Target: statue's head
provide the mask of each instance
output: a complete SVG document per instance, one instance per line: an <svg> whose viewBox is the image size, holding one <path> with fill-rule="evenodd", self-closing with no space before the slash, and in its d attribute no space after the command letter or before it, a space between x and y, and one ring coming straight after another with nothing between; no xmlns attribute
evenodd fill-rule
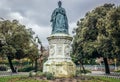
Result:
<svg viewBox="0 0 120 82"><path fill-rule="evenodd" d="M60 0L58 3L59 8L60 6L61 8L62 3Z"/></svg>

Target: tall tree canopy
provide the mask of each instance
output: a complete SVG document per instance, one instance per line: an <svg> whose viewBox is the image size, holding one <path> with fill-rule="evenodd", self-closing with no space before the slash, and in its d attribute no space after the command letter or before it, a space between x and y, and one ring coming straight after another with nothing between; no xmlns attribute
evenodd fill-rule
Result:
<svg viewBox="0 0 120 82"><path fill-rule="evenodd" d="M77 62L83 58L88 58L103 57L104 59L105 66L106 70L106 73L109 74L109 68L107 64L107 58L111 58L120 57L119 52L120 54L120 5L119 7L115 7L114 4L103 4L105 5L96 8L90 12L86 13L85 17L81 19L77 23L77 27L78 27L75 31L76 35L74 36L73 45L73 55L72 55L75 62Z"/></svg>
<svg viewBox="0 0 120 82"><path fill-rule="evenodd" d="M2 56L3 58L3 56L7 57L10 65L10 67L12 70L12 72L15 72L15 70L12 64L12 59L19 59L27 57L31 57L31 55L35 57L33 57L34 60L36 56L37 58L38 52L38 50L36 45L34 41L33 40L33 36L34 32L30 29L26 29L26 27L25 26L20 24L17 20L9 21L11 20L3 20L1 21L0 22L0 56Z"/></svg>

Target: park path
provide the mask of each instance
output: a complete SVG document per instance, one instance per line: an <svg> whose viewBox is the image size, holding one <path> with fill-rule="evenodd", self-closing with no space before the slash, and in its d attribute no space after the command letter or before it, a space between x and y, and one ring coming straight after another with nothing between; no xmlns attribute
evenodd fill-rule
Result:
<svg viewBox="0 0 120 82"><path fill-rule="evenodd" d="M0 72L0 77L6 76L10 76L21 75L29 75L29 72L19 72L15 73L7 72Z"/></svg>
<svg viewBox="0 0 120 82"><path fill-rule="evenodd" d="M92 71L92 73L86 74L84 75L89 76L102 76L108 78L113 78L120 79L120 73L117 73L111 72L111 74L107 75L103 72L99 71ZM6 76L10 76L21 75L29 75L29 72L19 72L15 73L7 72L0 72L0 77Z"/></svg>

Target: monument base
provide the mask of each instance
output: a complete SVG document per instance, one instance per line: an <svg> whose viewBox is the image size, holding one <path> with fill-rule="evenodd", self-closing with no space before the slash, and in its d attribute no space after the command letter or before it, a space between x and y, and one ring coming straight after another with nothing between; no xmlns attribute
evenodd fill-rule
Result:
<svg viewBox="0 0 120 82"><path fill-rule="evenodd" d="M70 48L71 50L70 46L72 39L72 37L67 34L53 34L55 35L51 35L49 38L48 36L49 46L50 44L49 49L49 55L48 60L44 63L43 72L47 72L51 73L56 77L70 77L75 76L76 72L76 66L72 61L70 55Z"/></svg>
<svg viewBox="0 0 120 82"><path fill-rule="evenodd" d="M56 77L71 77L75 76L76 71L76 67L74 63L71 61L64 61L60 62L50 61L49 60L45 63L44 64L44 72L48 72L51 73Z"/></svg>

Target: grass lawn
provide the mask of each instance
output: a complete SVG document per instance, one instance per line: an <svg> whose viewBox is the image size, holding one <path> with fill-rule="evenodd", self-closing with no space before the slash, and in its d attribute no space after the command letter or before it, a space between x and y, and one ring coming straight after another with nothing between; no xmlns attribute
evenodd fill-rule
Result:
<svg viewBox="0 0 120 82"><path fill-rule="evenodd" d="M0 77L0 82L2 82L50 82L46 80L46 81L45 80L41 80L39 79L38 81L38 79L34 77L22 76L8 76L4 77ZM76 82L120 82L120 79L107 78L103 77L91 77L94 79L86 80L80 80ZM56 82L56 80L52 80L54 81L50 81L52 82ZM64 82L64 80L62 81ZM59 82L58 80L57 82ZM89 76L88 75L88 77L89 77Z"/></svg>
<svg viewBox="0 0 120 82"><path fill-rule="evenodd" d="M48 82L46 81L42 81L41 79L41 81L34 78L32 78L25 76L7 76L5 77L0 77L0 82Z"/></svg>
<svg viewBox="0 0 120 82"><path fill-rule="evenodd" d="M109 82L120 82L120 79L108 78L103 77L99 77L100 79L107 80Z"/></svg>

